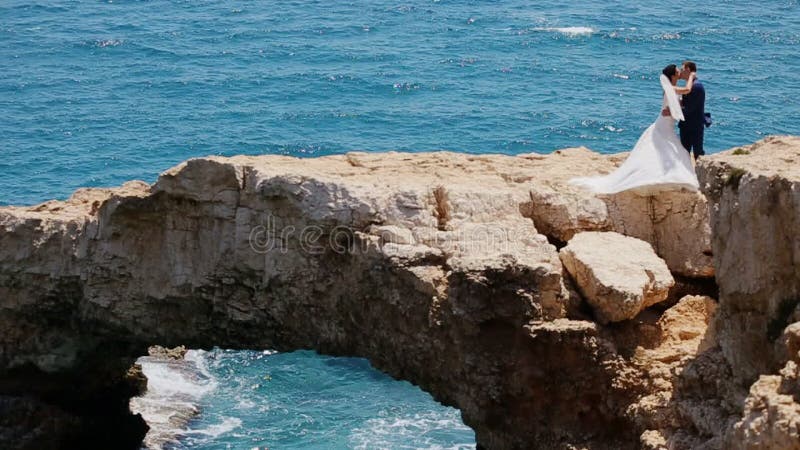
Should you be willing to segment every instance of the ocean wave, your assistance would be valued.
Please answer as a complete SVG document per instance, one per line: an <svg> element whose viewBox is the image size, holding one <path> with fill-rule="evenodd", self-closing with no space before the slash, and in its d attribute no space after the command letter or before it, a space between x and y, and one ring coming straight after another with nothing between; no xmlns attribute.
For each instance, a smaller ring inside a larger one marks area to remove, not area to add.
<svg viewBox="0 0 800 450"><path fill-rule="evenodd" d="M592 27L578 26L572 27L539 27L532 29L535 31L550 32L554 32L562 34L571 37L591 35L597 32L598 30Z"/></svg>
<svg viewBox="0 0 800 450"><path fill-rule="evenodd" d="M421 89L422 87L421 83L413 82L397 82L392 85L392 89L393 89L395 93L399 93L415 91Z"/></svg>
<svg viewBox="0 0 800 450"><path fill-rule="evenodd" d="M241 419L234 417L224 417L220 423L214 424L202 429L189 429L181 432L182 435L202 435L214 438L234 430L242 425Z"/></svg>
<svg viewBox="0 0 800 450"><path fill-rule="evenodd" d="M680 37L682 37L680 33L674 32L676 33L664 33L653 36L654 41L655 40L677 40L682 38Z"/></svg>
<svg viewBox="0 0 800 450"><path fill-rule="evenodd" d="M65 6L57 5L41 5L37 4L33 5L23 4L13 6L9 9L14 10L34 11L40 13L61 13L68 12L69 8Z"/></svg>
<svg viewBox="0 0 800 450"><path fill-rule="evenodd" d="M694 34L691 32L658 32L654 34L641 31L634 27L631 28L617 29L604 34L604 38L615 40L620 40L629 43L638 42L653 42L675 40L679 40L684 38L684 34Z"/></svg>
<svg viewBox="0 0 800 450"><path fill-rule="evenodd" d="M91 44L92 45L99 48L114 47L121 45L125 42L120 39L97 39L99 40L92 41Z"/></svg>
<svg viewBox="0 0 800 450"><path fill-rule="evenodd" d="M463 57L461 58L447 58L439 60L439 64L454 64L462 67L474 65L479 59L475 57Z"/></svg>
<svg viewBox="0 0 800 450"><path fill-rule="evenodd" d="M348 119L357 118L362 115L356 112L340 111L311 111L309 112L287 112L280 115L281 120L302 122L300 121L313 121L333 119Z"/></svg>
<svg viewBox="0 0 800 450"><path fill-rule="evenodd" d="M189 350L182 361L152 357L142 357L137 361L148 380L147 390L143 396L131 398L130 407L132 413L140 413L150 428L144 440L144 446L149 449L158 450L169 444L176 443L180 435L184 433L187 425L200 411L199 403L202 398L217 389L218 382L207 369L206 351L198 350Z"/></svg>
<svg viewBox="0 0 800 450"><path fill-rule="evenodd" d="M357 449L380 448L409 448L435 450L466 450L475 448L475 443L460 443L445 447L435 443L437 435L460 430L470 430L459 418L459 413L454 411L448 414L427 413L423 414L416 414L403 417L383 417L367 420L364 426L353 431L350 438L353 448ZM398 447L397 442L403 438L409 441L416 441L413 447Z"/></svg>
<svg viewBox="0 0 800 450"><path fill-rule="evenodd" d="M321 356L307 351L277 354L273 350L249 351L216 349L206 352L192 351L186 355L193 370L201 373L208 370L219 387L196 402L201 409L197 415L155 445L149 433L145 444L152 449L171 449L252 448L257 445L272 448L387 448L398 449L461 450L474 449L474 432L464 425L457 410L436 404L429 396L405 383L398 383L371 368L367 360Z"/></svg>

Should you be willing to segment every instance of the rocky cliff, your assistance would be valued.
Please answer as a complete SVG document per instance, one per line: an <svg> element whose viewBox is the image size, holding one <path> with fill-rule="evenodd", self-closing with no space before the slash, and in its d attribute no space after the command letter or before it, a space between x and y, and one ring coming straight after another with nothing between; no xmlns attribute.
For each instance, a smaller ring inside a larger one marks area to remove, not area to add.
<svg viewBox="0 0 800 450"><path fill-rule="evenodd" d="M728 442L759 449L797 436L797 428L771 426L796 419L797 336L782 331L795 317L797 274L794 262L797 178L785 163L773 174L765 162L779 146L788 158L800 157L800 139L774 137L750 148L709 157L698 167L705 194L686 192L594 196L565 184L571 176L610 172L625 155L602 156L581 148L518 156L435 153L356 153L307 159L273 156L193 159L163 173L155 183L130 182L116 189L81 189L66 201L0 209L0 436L19 449L76 445L138 446L147 427L127 410L127 400L144 385L131 363L152 344L317 350L325 353L367 357L378 369L421 386L441 402L458 407L484 448L722 448ZM768 228L770 249L761 236Z"/></svg>
<svg viewBox="0 0 800 450"><path fill-rule="evenodd" d="M798 371L800 332L800 219L800 139L793 137L771 137L754 144L715 155L699 168L698 175L709 201L715 264L719 286L719 313L715 320L720 351L729 367L730 377L716 386L717 395L732 403L733 411L722 433L725 449L800 449L800 375Z"/></svg>

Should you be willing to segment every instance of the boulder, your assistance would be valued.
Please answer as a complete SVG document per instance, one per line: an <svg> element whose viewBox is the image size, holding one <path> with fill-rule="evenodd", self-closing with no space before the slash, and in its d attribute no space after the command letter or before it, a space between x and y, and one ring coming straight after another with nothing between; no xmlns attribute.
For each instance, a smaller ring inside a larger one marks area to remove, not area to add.
<svg viewBox="0 0 800 450"><path fill-rule="evenodd" d="M666 299L670 288L674 285L674 280L665 262L656 255L650 244L641 240L612 232L583 232L577 234L560 252L560 257L565 267L576 283L579 290L593 309L598 320L602 323L615 322L633 318L645 308Z"/></svg>
<svg viewBox="0 0 800 450"><path fill-rule="evenodd" d="M776 357L781 362L795 361L796 363L800 363L800 322L794 322L785 328L780 338L776 342Z"/></svg>
<svg viewBox="0 0 800 450"><path fill-rule="evenodd" d="M582 147L557 151L547 157L552 165L547 169L548 178L534 179L530 191L531 202L528 213L540 232L557 241L566 242L581 231L613 231L649 242L657 254L664 259L672 272L690 278L713 278L714 274L711 247L711 236L708 215L708 206L705 196L700 192L684 190L670 190L655 192L646 195L631 191L610 195L598 195L569 184L568 180L579 173L592 176L606 174L614 170L626 157L624 153L611 156L599 155ZM557 166L551 163L560 160L563 164Z"/></svg>

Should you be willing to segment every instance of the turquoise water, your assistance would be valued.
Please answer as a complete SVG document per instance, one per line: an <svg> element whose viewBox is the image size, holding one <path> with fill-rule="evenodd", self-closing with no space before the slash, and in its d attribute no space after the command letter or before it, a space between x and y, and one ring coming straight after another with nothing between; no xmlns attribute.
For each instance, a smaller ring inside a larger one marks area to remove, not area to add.
<svg viewBox="0 0 800 450"><path fill-rule="evenodd" d="M690 58L698 62L716 124L707 134L707 149L712 152L759 139L766 134L800 133L799 71L800 9L796 0L755 2L507 1L220 1L145 1L111 0L104 2L6 0L0 3L0 203L32 203L66 196L80 186L112 186L134 177L152 182L161 171L191 156L271 153L310 156L356 150L451 150L463 152L547 152L560 147L583 145L606 153L629 149L658 113L660 98L657 76L664 65Z"/></svg>
<svg viewBox="0 0 800 450"><path fill-rule="evenodd" d="M168 424L163 435L175 437L152 445L166 449L294 449L446 449L459 450L474 449L474 432L462 423L458 410L439 405L426 393L406 382L399 382L373 369L365 359L322 356L310 351L283 353L215 349L211 351L190 351L184 363L144 360L139 361L149 379L151 400L140 409L146 419L165 419L181 409L196 409L201 413L187 425L171 429Z"/></svg>

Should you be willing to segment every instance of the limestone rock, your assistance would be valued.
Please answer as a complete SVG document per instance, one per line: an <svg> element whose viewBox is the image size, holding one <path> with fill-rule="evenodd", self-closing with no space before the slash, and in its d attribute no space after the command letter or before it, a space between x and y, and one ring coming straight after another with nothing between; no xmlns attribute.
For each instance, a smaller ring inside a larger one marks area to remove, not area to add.
<svg viewBox="0 0 800 450"><path fill-rule="evenodd" d="M166 360L182 360L186 354L187 350L185 346L181 345L173 348L166 348L160 345L156 345L148 348L148 355L154 358Z"/></svg>
<svg viewBox="0 0 800 450"><path fill-rule="evenodd" d="M707 201L701 193L682 190L671 190L645 195L634 192L626 192L610 195L596 195L569 184L568 180L577 174L588 175L599 175L611 172L623 161L626 154L618 154L611 157L603 157L583 148L558 150L547 158L563 160L565 170L549 170L549 177L543 180L535 179L531 185L529 214L540 232L554 239L565 242L581 231L613 231L649 242L659 256L664 259L672 272L691 278L709 278L715 276L711 253L711 240Z"/></svg>
<svg viewBox="0 0 800 450"><path fill-rule="evenodd" d="M717 310L717 302L713 298L702 296L685 296L676 305L666 310L659 319L658 323L661 330L660 345L652 351L651 356L662 361L668 361L674 359L676 355L687 355L692 356L710 349L716 345L715 329L712 322Z"/></svg>
<svg viewBox="0 0 800 450"><path fill-rule="evenodd" d="M774 136L750 145L709 156L700 160L697 169L702 191L708 199L714 263L719 291L719 304L714 322L718 346L700 354L686 365L675 381L675 401L685 421L680 434L706 443L701 448L773 449L798 448L798 415L797 368L798 330L796 326L800 272L796 261L800 245L797 236L800 214L800 172L796 163L800 158L800 137Z"/></svg>
<svg viewBox="0 0 800 450"><path fill-rule="evenodd" d="M773 343L791 321L790 316L800 300L800 265L796 262L800 251L800 165L800 138L777 136L768 138L751 145L719 153L702 159L697 169L702 188L711 203L710 212L713 240L713 251L720 298L719 330L721 347L736 376L744 386L756 381L760 374L773 373L783 365Z"/></svg>
<svg viewBox="0 0 800 450"><path fill-rule="evenodd" d="M652 245L658 255L664 259L671 271L688 278L710 278L714 276L714 270L711 247L711 233L708 216L708 205L705 197L702 193L682 190L660 192L649 196L643 196L633 192L624 192L603 197L609 211L611 223L611 230L647 241Z"/></svg>
<svg viewBox="0 0 800 450"><path fill-rule="evenodd" d="M416 243L416 239L413 234L409 229L391 225L387 225L385 226L374 226L370 227L370 233L377 235L381 238L381 243L392 243L404 245L411 245Z"/></svg>
<svg viewBox="0 0 800 450"><path fill-rule="evenodd" d="M745 401L742 419L734 425L732 433L728 436L727 447L733 450L800 450L800 387L800 371L795 361L789 361L778 375L763 375L751 386L749 395Z"/></svg>
<svg viewBox="0 0 800 450"><path fill-rule="evenodd" d="M640 372L640 382L649 386L648 391L628 408L627 413L643 428L649 430L640 437L643 447L666 448L684 448L693 446L684 444L692 438L675 433L685 426L683 416L694 414L695 402L681 397L678 374L701 355L713 348L716 344L713 320L717 305L715 300L702 296L686 296L669 308L658 318L643 314L636 318L636 322L619 331L627 338L614 340L620 345L636 345L632 352L634 364Z"/></svg>
<svg viewBox="0 0 800 450"><path fill-rule="evenodd" d="M420 385L443 403L460 407L465 422L476 430L477 440L493 448L519 448L529 441L582 443L617 419L618 410L594 399L613 396L611 363L619 359L591 326L576 327L566 318L568 295L557 250L536 228L530 217L530 188L534 180L545 180L549 172L569 170L560 154L553 157L390 152L305 158L273 156L192 159L164 172L152 186L139 182L112 189L79 191L70 200L29 207L0 207L0 377L24 366L38 371L40 384L66 396L74 390L61 379L93 380L95 360L131 362L153 344L278 349L313 348L321 352L368 357L375 367ZM573 408L564 407L555 416L551 407L566 396L596 421L587 427ZM75 390L77 398L106 398L107 392L95 387ZM94 434L92 417L75 425L88 435ZM130 442L108 442L108 448L131 447ZM545 367L557 354L573 356ZM549 382L564 373L575 373L556 384ZM532 322L540 325L533 335L526 328ZM508 407L518 413L497 415Z"/></svg>
<svg viewBox="0 0 800 450"><path fill-rule="evenodd" d="M798 346L795 331L798 268L796 160L800 138L769 138L735 155L729 152L702 159L698 168L705 196L690 192L596 196L566 184L572 176L608 173L623 159L574 148L543 155L472 155L449 153L354 153L314 158L251 156L197 158L166 171L156 183L131 182L117 188L78 190L70 199L26 207L0 207L0 416L32 418L23 428L47 423L46 413L25 413L21 394L68 416L59 420L81 436L109 435L108 448L137 446L144 430L122 406L135 389L101 381L124 377L133 360L154 344L275 349L313 348L324 353L367 357L376 368L419 385L442 403L458 407L483 448L541 448L677 448L718 449L735 437L744 445L782 445L791 437L797 397L793 353ZM662 314L660 308L641 309L667 296L672 271L686 280L719 280L721 301L689 296ZM630 319L608 325L594 321L576 289L596 305L598 321ZM127 420L127 432L105 432Z"/></svg>
<svg viewBox="0 0 800 450"><path fill-rule="evenodd" d="M594 310L598 320L603 323L620 321L633 318L645 308L666 299L670 287L674 284L674 280L665 262L657 256L650 245L643 241L612 232L583 232L576 235L560 252L561 259L570 274L576 282L579 289Z"/></svg>
<svg viewBox="0 0 800 450"><path fill-rule="evenodd" d="M776 359L781 363L792 361L800 364L800 321L791 324L785 328L781 336L776 342Z"/></svg>
<svg viewBox="0 0 800 450"><path fill-rule="evenodd" d="M667 441L663 434L657 430L647 430L642 434L641 439L641 448L645 450L665 450L669 448L667 445Z"/></svg>

